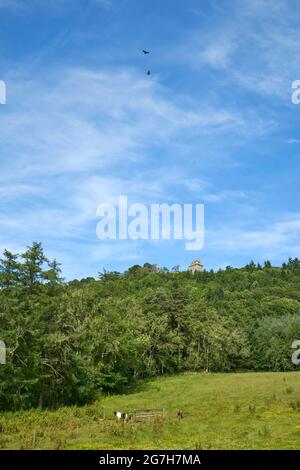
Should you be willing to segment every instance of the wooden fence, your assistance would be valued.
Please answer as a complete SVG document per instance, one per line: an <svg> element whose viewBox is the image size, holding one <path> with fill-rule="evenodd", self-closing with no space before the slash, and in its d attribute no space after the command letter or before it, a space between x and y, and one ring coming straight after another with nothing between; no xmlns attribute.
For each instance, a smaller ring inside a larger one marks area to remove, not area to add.
<svg viewBox="0 0 300 470"><path fill-rule="evenodd" d="M162 417L162 419L165 415L165 410L163 409L144 409L142 410L134 410L133 415L133 420L137 422L140 421L154 420L154 419Z"/></svg>

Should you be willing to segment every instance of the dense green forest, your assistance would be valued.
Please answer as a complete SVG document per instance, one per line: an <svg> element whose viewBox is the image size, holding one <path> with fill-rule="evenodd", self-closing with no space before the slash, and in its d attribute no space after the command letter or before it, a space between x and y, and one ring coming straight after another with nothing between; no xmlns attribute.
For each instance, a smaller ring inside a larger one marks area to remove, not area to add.
<svg viewBox="0 0 300 470"><path fill-rule="evenodd" d="M251 263L241 269L228 267L224 270L192 274L174 268L172 272L147 263L143 267L136 265L124 273L112 272L99 273L99 280L91 278L64 282L58 262L46 259L41 244L35 243L22 254L18 255L5 251L0 262L0 339L5 342L7 349L6 365L0 365L0 406L2 410L36 407L56 407L63 404L82 403L92 400L100 393L114 392L138 379L169 373L184 371L231 371L246 370L285 371L298 369L291 362L292 342L300 337L300 260L290 259L280 267L272 267L268 260L262 266Z"/></svg>

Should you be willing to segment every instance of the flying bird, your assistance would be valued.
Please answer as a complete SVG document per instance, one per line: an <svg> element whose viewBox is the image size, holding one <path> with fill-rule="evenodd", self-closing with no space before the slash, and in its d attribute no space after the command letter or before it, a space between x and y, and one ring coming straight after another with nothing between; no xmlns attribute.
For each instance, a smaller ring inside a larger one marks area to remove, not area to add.
<svg viewBox="0 0 300 470"><path fill-rule="evenodd" d="M151 73L149 69L147 72L147 75L150 75Z"/></svg>
<svg viewBox="0 0 300 470"><path fill-rule="evenodd" d="M150 54L150 51L143 49L143 51L142 52L146 55Z"/></svg>

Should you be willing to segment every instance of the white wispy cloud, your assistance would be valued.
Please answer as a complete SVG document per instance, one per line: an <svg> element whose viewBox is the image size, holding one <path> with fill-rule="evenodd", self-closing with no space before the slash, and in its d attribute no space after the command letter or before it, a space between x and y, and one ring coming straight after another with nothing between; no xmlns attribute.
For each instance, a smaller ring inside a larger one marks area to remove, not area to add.
<svg viewBox="0 0 300 470"><path fill-rule="evenodd" d="M184 49L183 49L185 57L196 69L204 65L207 65L215 69L227 69L232 62L232 58L237 47L235 39L233 35L228 33L224 34L222 32L219 34L212 34L210 33L206 35L198 37L197 33L192 34L191 41L193 43L193 47L190 46Z"/></svg>
<svg viewBox="0 0 300 470"><path fill-rule="evenodd" d="M224 250L224 252L238 252L239 254L248 253L255 253L257 258L268 257L277 259L280 257L296 256L299 251L300 229L300 213L284 214L281 219L261 225L261 228L254 229L243 227L246 221L242 220L239 226L238 222L232 223L227 223L225 227L220 227L216 230L208 230L206 234L207 244L212 247Z"/></svg>
<svg viewBox="0 0 300 470"><path fill-rule="evenodd" d="M255 195L256 193L250 191L238 190L225 190L213 193L208 193L203 195L203 200L206 202L221 202L229 199L234 200L243 200Z"/></svg>
<svg viewBox="0 0 300 470"><path fill-rule="evenodd" d="M61 69L43 83L39 80L23 81L21 77L12 77L10 85L10 93L14 99L1 121L2 144L8 154L12 144L18 156L18 173L20 177L47 174L59 174L72 171L79 172L94 168L99 169L125 159L132 161L141 159L145 145L161 144L172 137L196 130L201 133L213 133L231 130L236 134L257 125L255 117L251 120L241 114L220 108L213 108L206 105L183 106L176 103L176 99L171 100L165 97L165 90L155 81L150 83L136 75L134 71L108 71L96 72L89 70L67 70ZM5 159L0 179L11 173L11 160L5 173Z"/></svg>
<svg viewBox="0 0 300 470"><path fill-rule="evenodd" d="M252 132L255 136L266 123L261 123L258 117L220 108L214 108L204 103L188 104L177 103L175 98L170 99L166 90L154 81L150 83L133 71L127 70L94 71L85 69L67 70L62 68L44 81L38 80L28 80L15 76L11 78L10 93L13 98L1 120L2 149L7 157L2 159L2 169L0 179L4 182L18 179L25 185L27 178L76 174L94 170L103 171L125 162L139 164L149 157L149 150L154 146L187 142L196 135L218 134L224 132L231 132L236 135ZM14 158L9 157L13 151Z"/></svg>
<svg viewBox="0 0 300 470"><path fill-rule="evenodd" d="M9 203L2 211L0 219L2 245L11 238L11 233L18 234L19 239L56 239L95 238L96 208L101 203L115 201L120 194L128 195L135 202L161 202L171 200L176 189L185 186L191 190L193 186L202 198L205 183L199 179L185 179L182 175L156 169L155 160L158 152L162 152L170 145L175 150L176 143L191 145L205 135L215 136L230 132L234 135L242 135L258 123L255 117L225 109L171 95L168 90L154 80L150 81L141 76L133 69L67 69L63 67L53 71L51 75L28 79L28 74L11 73L9 103L1 117L1 145L3 153L0 178L2 186L0 197ZM24 204L15 207L21 196ZM149 158L154 160L149 168Z"/></svg>
<svg viewBox="0 0 300 470"><path fill-rule="evenodd" d="M209 67L226 71L226 80L263 95L283 99L288 103L288 97L291 93L291 82L299 78L299 67L300 53L299 49L300 33L298 25L300 20L299 5L294 0L235 0L228 5L228 15L224 16L224 10L222 14L225 21L218 22L212 29L213 31L197 29L189 33L180 46L181 53L177 57L187 62L194 68Z"/></svg>

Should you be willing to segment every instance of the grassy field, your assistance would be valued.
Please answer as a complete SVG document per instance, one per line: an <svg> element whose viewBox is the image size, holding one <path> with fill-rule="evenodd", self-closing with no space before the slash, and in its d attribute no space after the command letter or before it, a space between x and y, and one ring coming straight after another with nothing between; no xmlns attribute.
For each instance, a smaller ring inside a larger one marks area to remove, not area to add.
<svg viewBox="0 0 300 470"><path fill-rule="evenodd" d="M0 448L7 449L197 449L300 449L300 372L290 373L189 374L160 378L142 383L132 393L112 396L83 407L66 407L54 412L36 410L14 413L2 413L0 417ZM165 408L166 416L150 423L117 423L113 416L113 410L131 412L137 408ZM182 409L185 415L183 420L177 420L176 413L177 409Z"/></svg>

